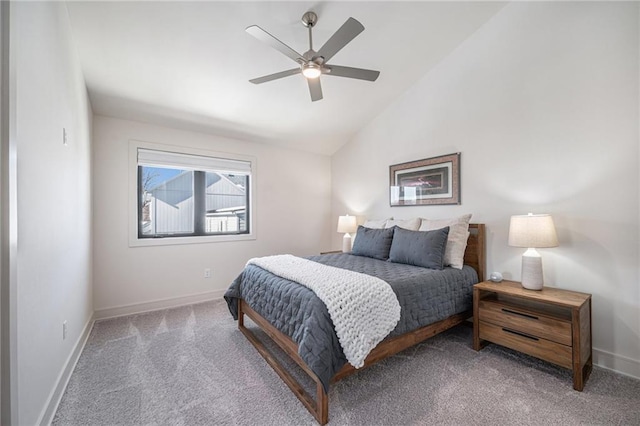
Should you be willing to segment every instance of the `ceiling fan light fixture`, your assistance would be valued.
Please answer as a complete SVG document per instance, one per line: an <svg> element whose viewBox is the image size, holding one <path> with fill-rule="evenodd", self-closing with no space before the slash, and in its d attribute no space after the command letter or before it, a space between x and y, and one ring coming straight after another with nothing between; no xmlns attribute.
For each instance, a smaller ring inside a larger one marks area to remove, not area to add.
<svg viewBox="0 0 640 426"><path fill-rule="evenodd" d="M314 79L319 77L322 73L321 69L318 65L313 63L310 63L302 67L302 74L307 78Z"/></svg>

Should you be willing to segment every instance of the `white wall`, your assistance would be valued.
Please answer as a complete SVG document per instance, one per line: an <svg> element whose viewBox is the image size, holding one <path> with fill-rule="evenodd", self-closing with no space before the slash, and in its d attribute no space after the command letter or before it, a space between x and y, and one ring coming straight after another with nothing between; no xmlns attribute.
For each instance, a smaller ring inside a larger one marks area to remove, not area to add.
<svg viewBox="0 0 640 426"><path fill-rule="evenodd" d="M507 277L519 280L522 249L507 247L509 217L514 214L552 213L560 239L559 248L542 250L547 284L593 294L593 341L595 362L640 377L640 293L638 256L639 208L639 130L638 3L510 3L332 157L333 222L338 215L347 213L374 218L445 217L473 212L475 221L488 224L488 271L501 271ZM462 206L388 207L388 165L461 151ZM333 248L341 247L338 234L332 240Z"/></svg>
<svg viewBox="0 0 640 426"><path fill-rule="evenodd" d="M12 418L15 424L32 425L41 421L59 382L59 378L92 314L91 251L90 146L92 113L71 34L66 6L60 2L33 3L15 2L13 15L16 67L16 114L18 226L17 281L17 361L18 412ZM62 128L69 130L70 137L67 147L62 144ZM62 339L62 322L67 320L68 332L66 340Z"/></svg>
<svg viewBox="0 0 640 426"><path fill-rule="evenodd" d="M284 253L311 255L327 249L330 244L330 157L279 148L271 146L102 116L95 116L93 124L94 154L94 305L98 316L128 311L110 309L131 305L133 310L152 306L148 302L192 296L205 298L220 297L251 257ZM138 247L128 247L128 224L129 204L136 201L129 194L128 150L130 140L159 143L256 157L258 171L253 175L256 182L256 199L254 226L258 236L255 240ZM203 273L205 268L212 268L212 278L204 279Z"/></svg>

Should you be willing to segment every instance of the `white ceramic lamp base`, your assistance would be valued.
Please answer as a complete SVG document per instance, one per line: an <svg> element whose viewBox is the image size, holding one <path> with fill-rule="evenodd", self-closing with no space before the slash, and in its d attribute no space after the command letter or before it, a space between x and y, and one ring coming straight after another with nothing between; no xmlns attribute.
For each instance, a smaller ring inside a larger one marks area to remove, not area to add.
<svg viewBox="0 0 640 426"><path fill-rule="evenodd" d="M352 249L352 239L349 233L345 233L344 237L343 238L343 243L342 252L345 253L350 253Z"/></svg>
<svg viewBox="0 0 640 426"><path fill-rule="evenodd" d="M542 290L543 286L543 273L541 256L539 254L534 248L530 248L522 255L522 278L521 283L523 288L534 290Z"/></svg>

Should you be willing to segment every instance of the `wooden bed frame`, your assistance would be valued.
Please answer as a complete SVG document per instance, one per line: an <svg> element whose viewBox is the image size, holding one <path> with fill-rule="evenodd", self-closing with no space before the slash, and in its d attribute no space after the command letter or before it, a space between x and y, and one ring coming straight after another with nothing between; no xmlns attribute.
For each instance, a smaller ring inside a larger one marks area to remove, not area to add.
<svg viewBox="0 0 640 426"><path fill-rule="evenodd" d="M318 378L298 355L298 346L291 338L278 330L259 314L250 307L243 299L238 299L238 328L255 347L267 362L321 425L325 425L328 421L328 396ZM362 369L412 346L461 323L472 316L473 311L469 310L404 334L383 341L370 352L362 368L356 369L348 363L331 378L332 384ZM244 326L244 315L246 315L262 329L316 384L316 396L315 401L299 383L268 350L264 345L249 329ZM471 233L464 256L465 264L471 266L478 272L479 282L484 281L485 251L485 224L470 224L469 228Z"/></svg>

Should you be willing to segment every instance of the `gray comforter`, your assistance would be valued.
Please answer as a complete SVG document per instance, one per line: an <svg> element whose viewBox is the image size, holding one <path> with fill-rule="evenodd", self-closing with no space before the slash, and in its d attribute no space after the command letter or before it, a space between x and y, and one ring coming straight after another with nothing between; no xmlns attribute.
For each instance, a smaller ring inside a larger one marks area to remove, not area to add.
<svg viewBox="0 0 640 426"><path fill-rule="evenodd" d="M322 382L326 392L331 379L347 361L344 355L325 305L311 290L294 282L281 278L254 265L249 265L233 282L224 296L233 317L237 320L237 299L242 298L257 312L283 333L291 337L298 345L299 355ZM347 254L332 254L309 257L313 261L375 276L389 283L398 298L401 308L401 319L388 337L399 335L468 310L472 309L472 286L478 281L476 271L466 265L462 270L447 268L441 271Z"/></svg>

